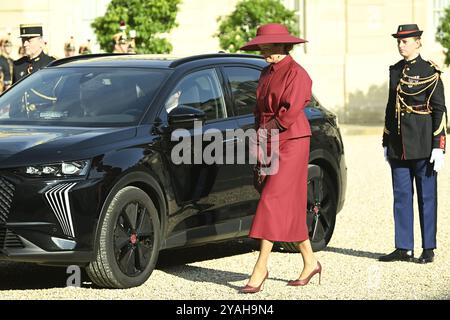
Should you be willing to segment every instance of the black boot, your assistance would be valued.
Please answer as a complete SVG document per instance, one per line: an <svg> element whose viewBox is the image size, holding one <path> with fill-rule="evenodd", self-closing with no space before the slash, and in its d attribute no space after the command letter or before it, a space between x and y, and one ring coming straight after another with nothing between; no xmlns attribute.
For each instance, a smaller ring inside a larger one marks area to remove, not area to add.
<svg viewBox="0 0 450 320"><path fill-rule="evenodd" d="M418 262L422 264L429 263L433 262L434 260L434 253L433 249L424 249L420 257L419 256Z"/></svg>
<svg viewBox="0 0 450 320"><path fill-rule="evenodd" d="M397 249L391 253L387 255L384 255L379 257L379 261L386 262L398 261L402 261L413 262L414 260L414 254L413 250Z"/></svg>

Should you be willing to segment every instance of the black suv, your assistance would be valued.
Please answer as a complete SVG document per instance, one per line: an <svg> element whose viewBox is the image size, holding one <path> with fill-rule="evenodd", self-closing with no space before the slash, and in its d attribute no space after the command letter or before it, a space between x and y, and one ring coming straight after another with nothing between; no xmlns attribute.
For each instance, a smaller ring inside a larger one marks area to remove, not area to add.
<svg viewBox="0 0 450 320"><path fill-rule="evenodd" d="M99 286L121 288L138 286L147 280L155 266L159 250L202 244L247 236L259 197L253 186L252 164L214 163L176 163L172 161L177 142L173 138L173 131L184 129L200 142L202 150L209 146L204 133L212 129L223 134L225 153L247 145L248 139L227 138L226 132L239 129L246 130L254 127L255 92L260 72L266 63L261 57L251 55L217 54L195 56L181 59L163 59L142 55L105 55L76 56L55 61L46 68L25 78L0 97L0 259L51 265L79 265L85 267L92 281ZM308 196L308 222L314 251L324 248L331 239L337 214L343 206L346 186L346 169L343 144L335 115L325 109L313 98L305 110L312 128ZM294 244L281 243L289 251L296 251ZM201 129L195 128L194 121L202 121Z"/></svg>

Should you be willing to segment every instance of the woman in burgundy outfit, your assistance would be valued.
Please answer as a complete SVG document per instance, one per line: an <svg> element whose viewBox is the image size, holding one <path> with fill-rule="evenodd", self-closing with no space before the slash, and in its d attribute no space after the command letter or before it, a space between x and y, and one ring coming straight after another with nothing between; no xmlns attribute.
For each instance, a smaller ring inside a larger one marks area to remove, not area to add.
<svg viewBox="0 0 450 320"><path fill-rule="evenodd" d="M286 27L280 24L270 23L258 28L256 37L243 46L240 50L260 51L266 60L270 64L262 71L257 90L257 104L255 113L258 132L277 132L268 130L278 129L278 136L263 134L258 136L266 137L266 141L259 141L260 144L267 143L267 147L270 151L271 138L277 138L279 143L277 172L266 177L265 183L249 235L251 238L261 239L261 244L259 256L250 279L245 287L241 288L242 293L255 293L261 290L263 283L268 277L267 263L274 241L287 242L297 242L303 259L303 268L297 280L288 281L289 286L302 286L307 284L313 275L319 273L319 278L323 269L313 253L309 239L306 220L307 202L307 183L310 137L311 133L308 120L303 110L310 100L312 82L307 72L288 54L294 44L307 42L290 34Z"/></svg>

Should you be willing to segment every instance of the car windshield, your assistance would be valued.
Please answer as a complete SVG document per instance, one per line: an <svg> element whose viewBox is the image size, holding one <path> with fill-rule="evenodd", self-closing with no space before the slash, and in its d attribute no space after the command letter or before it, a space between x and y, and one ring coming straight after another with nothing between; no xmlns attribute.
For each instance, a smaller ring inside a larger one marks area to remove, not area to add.
<svg viewBox="0 0 450 320"><path fill-rule="evenodd" d="M0 97L0 124L48 125L65 126L125 126L137 124L154 97L157 91L167 76L168 70L123 68L118 69L104 68L79 68L58 68L41 70L30 76L19 83Z"/></svg>

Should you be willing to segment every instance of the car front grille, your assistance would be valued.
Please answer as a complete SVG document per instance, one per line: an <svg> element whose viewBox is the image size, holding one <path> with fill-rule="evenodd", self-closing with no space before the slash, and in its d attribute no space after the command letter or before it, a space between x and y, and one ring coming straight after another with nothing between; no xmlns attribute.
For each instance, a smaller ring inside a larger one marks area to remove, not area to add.
<svg viewBox="0 0 450 320"><path fill-rule="evenodd" d="M14 194L15 189L14 185L4 178L0 176L0 223L6 223L8 217L12 202Z"/></svg>
<svg viewBox="0 0 450 320"><path fill-rule="evenodd" d="M0 227L0 249L22 248L24 248L25 247L23 243L17 235L11 231L5 228Z"/></svg>

